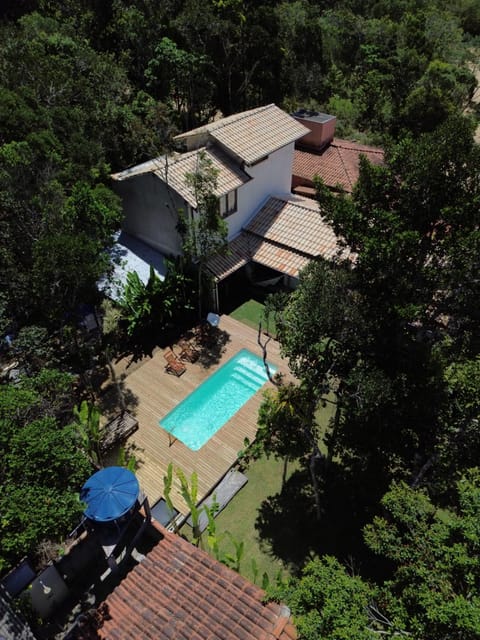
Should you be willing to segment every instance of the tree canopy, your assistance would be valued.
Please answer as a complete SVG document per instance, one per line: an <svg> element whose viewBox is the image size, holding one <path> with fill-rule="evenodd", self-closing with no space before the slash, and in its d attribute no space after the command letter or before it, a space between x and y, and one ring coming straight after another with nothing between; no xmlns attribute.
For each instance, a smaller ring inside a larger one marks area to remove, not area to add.
<svg viewBox="0 0 480 640"><path fill-rule="evenodd" d="M339 559L322 556L273 596L286 598L293 608L302 638L364 637L410 635L416 638L480 637L476 551L480 536L475 524L478 481L479 452L478 315L477 310L478 230L480 157L478 146L473 141L471 121L454 117L418 137L408 136L387 148L385 165L376 167L362 159L359 180L352 194L335 195L317 180L318 211L333 227L344 245L334 262L313 261L301 273L297 290L270 303L282 351L298 381L296 396L301 405L289 413L285 399L289 385L282 385L265 399L260 410L259 444L266 450L295 457L305 464L309 449L298 446L304 415L316 416L312 398L318 411L324 402L335 403L335 412L325 432L315 430L316 419L309 421L318 444L328 451L311 482L322 516L318 527L345 526L346 515L335 522L332 500L343 500L343 510L353 509L350 517L351 535L337 548ZM332 610L326 585L318 586L320 597L315 599L315 575L323 582L327 566L335 569L330 578L337 605L332 622L325 617ZM362 588L368 603L360 605L347 594L358 577L351 572L361 562ZM373 521L364 528L365 548L353 543L371 517ZM353 554L349 570L337 563ZM299 499L306 500L302 485L296 488ZM318 535L317 552L322 554L322 536ZM308 389L307 397L301 398L300 389Z"/></svg>
<svg viewBox="0 0 480 640"><path fill-rule="evenodd" d="M111 348L99 342L92 346L77 327L82 307L100 300L96 281L110 269L106 254L121 224L121 204L110 188L110 173L155 157L171 146L172 133L203 124L212 118L275 102L289 112L303 106L337 115L337 134L386 146L386 162L380 167L361 160L360 179L352 194L334 195L317 183L320 212L346 245L333 263L313 262L303 271L293 295L272 302L280 344L298 384L281 384L260 410L258 448L308 466L302 500L315 502L318 526L338 540L335 556L321 557L321 535L316 536L319 557L273 596L288 600L304 638L366 638L407 634L424 639L480 637L478 614L478 481L479 433L479 278L480 152L471 135L479 109L471 103L480 32L480 9L476 0L339 0L188 0L107 0L33 0L3 3L0 18L0 337L13 332L20 378L0 383L0 446L3 460L0 532L0 573L47 538L61 540L82 510L75 494L90 472L89 452L71 412L81 399L83 374ZM188 182L196 194L199 216L183 221L184 251L199 261L199 296L205 262L225 244L225 225L218 213L215 173L203 157ZM188 276L174 268L163 284L153 277L145 287L131 275L122 309L131 333L147 331L153 313L157 326L169 327L173 305L183 310L191 306ZM348 511L350 531L337 530L332 513ZM335 410L325 431L317 415L326 401Z"/></svg>
<svg viewBox="0 0 480 640"><path fill-rule="evenodd" d="M443 638L480 638L480 607L478 587L479 573L478 548L480 537L478 513L479 472L477 468L468 471L458 482L456 503L448 510L436 508L425 492L412 489L404 483L394 483L382 499L384 515L375 517L372 523L366 526L364 533L367 546L392 567L389 577L380 584L372 584L362 578L351 565L347 569L335 557L325 556L310 561L303 569L300 577L288 580L269 590L269 598L287 601L291 607L301 640L319 640L357 638L365 640L381 637L409 637L428 640Z"/></svg>
<svg viewBox="0 0 480 640"><path fill-rule="evenodd" d="M1 474L2 493L0 497L0 507L2 515L0 522L0 573L26 554L34 554L42 540L61 540L77 523L83 507L78 497L79 489L92 471L92 466L79 443L71 412L73 397L73 376L58 371L43 369L37 375L22 379L18 385L0 385L0 452L3 462Z"/></svg>

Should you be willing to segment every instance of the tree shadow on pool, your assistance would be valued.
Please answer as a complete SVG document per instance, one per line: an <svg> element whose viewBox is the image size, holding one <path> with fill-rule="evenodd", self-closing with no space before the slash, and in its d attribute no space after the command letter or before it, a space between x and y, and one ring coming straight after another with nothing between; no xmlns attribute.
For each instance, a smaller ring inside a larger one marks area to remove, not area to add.
<svg viewBox="0 0 480 640"><path fill-rule="evenodd" d="M314 494L308 469L301 469L294 472L284 485L281 491L261 503L255 525L263 549L290 566L292 573L297 573L309 559L316 555L331 554L345 561L352 557L363 565L369 554L363 542L362 530L365 524L371 520L373 504L369 498L359 494L358 481L346 472L338 465L332 464L329 471L319 478L320 488L320 518L317 517Z"/></svg>

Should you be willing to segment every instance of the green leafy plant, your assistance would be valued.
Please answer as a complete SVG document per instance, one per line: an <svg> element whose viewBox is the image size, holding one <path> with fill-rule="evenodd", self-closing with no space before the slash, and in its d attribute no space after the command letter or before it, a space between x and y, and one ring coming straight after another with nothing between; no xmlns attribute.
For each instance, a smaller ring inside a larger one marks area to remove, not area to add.
<svg viewBox="0 0 480 640"><path fill-rule="evenodd" d="M75 406L73 410L77 431L79 435L84 449L96 465L101 465L102 457L101 459L100 444L101 437L100 428L100 412L98 408L84 399L79 406Z"/></svg>
<svg viewBox="0 0 480 640"><path fill-rule="evenodd" d="M129 454L126 449L126 448L122 446L119 449L116 463L118 467L119 466L124 467L130 471L135 472L138 464L137 458L133 454Z"/></svg>
<svg viewBox="0 0 480 640"><path fill-rule="evenodd" d="M170 324L176 317L181 318L183 314L191 308L190 296L191 280L181 269L179 261L166 260L167 270L166 275L163 281L156 273L151 265L148 282L144 284L136 272L128 272L127 280L120 303L127 326L127 332L129 336L141 335L145 331L152 329L162 330Z"/></svg>
<svg viewBox="0 0 480 640"><path fill-rule="evenodd" d="M204 287L205 269L208 260L215 255L227 251L227 244L228 228L226 222L220 215L219 202L215 192L217 188L218 171L204 151L197 153L197 164L195 172L187 173L185 179L186 184L193 192L196 203L196 210L191 218L184 216L180 211L178 229L182 237L184 254L196 263L198 274L198 312L200 319L202 316L202 303Z"/></svg>
<svg viewBox="0 0 480 640"><path fill-rule="evenodd" d="M198 497L198 477L195 471L192 473L189 482L181 469L177 468L176 473L181 485L181 494L185 502L190 510L190 514L192 522L193 537L196 545L199 544L201 533L199 529L199 521L201 510L197 507Z"/></svg>

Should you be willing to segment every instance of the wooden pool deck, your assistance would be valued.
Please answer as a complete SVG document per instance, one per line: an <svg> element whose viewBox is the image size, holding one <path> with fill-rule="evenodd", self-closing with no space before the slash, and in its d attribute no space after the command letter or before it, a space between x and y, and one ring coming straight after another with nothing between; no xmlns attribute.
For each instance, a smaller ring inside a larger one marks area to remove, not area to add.
<svg viewBox="0 0 480 640"><path fill-rule="evenodd" d="M262 351L257 343L257 331L225 315L220 320L218 331L219 338L213 346L210 355L205 351L196 363L186 363L187 371L179 378L166 372L162 349L157 351L151 359L145 361L124 379L125 389L135 396L137 404L132 412L139 422L139 429L127 441L135 447L135 455L138 461L137 477L152 506L163 494L163 479L170 461L175 468L180 468L189 479L194 470L198 476L198 501L206 496L235 462L247 436L251 441L255 437L258 411L262 398L262 391L273 386L269 381L198 451L192 451L180 441L169 442L169 434L159 426L159 419L164 416L189 394L202 382L242 348L246 348L260 356ZM271 340L268 344L268 361L276 366L278 371L288 375L287 363L281 359L278 342ZM186 514L188 510L180 494L177 481L172 493L172 499L176 507L181 513Z"/></svg>

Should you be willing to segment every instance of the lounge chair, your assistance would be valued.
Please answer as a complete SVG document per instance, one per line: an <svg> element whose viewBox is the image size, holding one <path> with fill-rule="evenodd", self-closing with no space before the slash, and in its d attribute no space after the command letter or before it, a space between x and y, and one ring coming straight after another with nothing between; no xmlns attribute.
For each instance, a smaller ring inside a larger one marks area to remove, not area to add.
<svg viewBox="0 0 480 640"><path fill-rule="evenodd" d="M199 353L197 349L188 341L183 339L178 342L178 345L181 351L180 352L179 359L183 361L187 361L192 363L197 361L199 357Z"/></svg>
<svg viewBox="0 0 480 640"><path fill-rule="evenodd" d="M178 377L182 375L186 370L185 366L176 356L171 349L167 349L164 353L164 357L168 363L165 366L166 371L175 375Z"/></svg>

